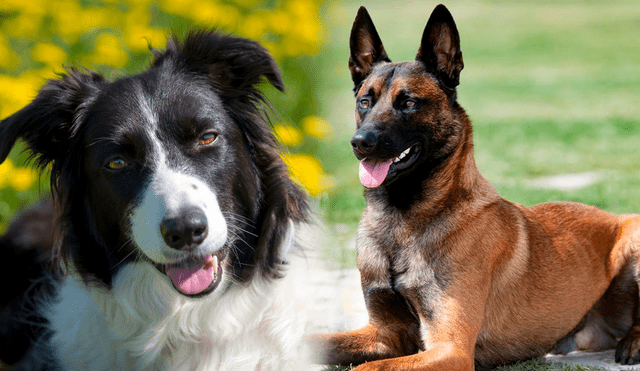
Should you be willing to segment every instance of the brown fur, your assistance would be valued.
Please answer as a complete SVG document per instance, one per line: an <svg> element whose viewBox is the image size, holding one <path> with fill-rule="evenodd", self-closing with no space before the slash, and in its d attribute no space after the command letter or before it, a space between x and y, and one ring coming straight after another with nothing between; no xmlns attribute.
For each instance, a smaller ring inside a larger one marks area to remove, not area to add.
<svg viewBox="0 0 640 371"><path fill-rule="evenodd" d="M600 350L617 346L616 361L623 363L640 362L640 324L638 310L638 247L640 243L640 216L630 215L618 216L590 206L574 203L548 203L526 208L501 198L492 185L480 175L474 161L471 122L457 102L455 91L463 65L457 29L449 12L441 5L434 10L425 30L415 62L391 63L366 10L361 7L353 27L349 65L356 88L358 130L352 141L356 157L383 160L395 157L416 142L418 157L408 168L390 172L382 185L365 191L367 205L357 234L357 261L370 322L362 329L342 333L317 335L312 338L325 354L324 364L362 364L356 370L463 370L486 369L553 351L563 353L579 349Z"/></svg>

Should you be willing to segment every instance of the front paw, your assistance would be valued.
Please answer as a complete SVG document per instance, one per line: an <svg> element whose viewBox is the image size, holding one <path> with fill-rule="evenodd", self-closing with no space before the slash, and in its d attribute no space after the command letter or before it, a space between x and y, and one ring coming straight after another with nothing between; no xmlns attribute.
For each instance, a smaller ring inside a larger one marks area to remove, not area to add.
<svg viewBox="0 0 640 371"><path fill-rule="evenodd" d="M640 362L640 332L632 330L618 343L615 354L615 358L616 362L626 365L631 365L636 364Z"/></svg>
<svg viewBox="0 0 640 371"><path fill-rule="evenodd" d="M374 371L393 370L396 368L385 364L389 362L383 361L374 361L372 362L366 362L353 369L352 371Z"/></svg>

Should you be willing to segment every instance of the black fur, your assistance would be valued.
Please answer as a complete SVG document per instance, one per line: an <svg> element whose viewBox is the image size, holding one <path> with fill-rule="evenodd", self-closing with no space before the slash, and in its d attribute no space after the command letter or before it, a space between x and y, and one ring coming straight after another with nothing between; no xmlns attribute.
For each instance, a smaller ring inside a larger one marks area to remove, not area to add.
<svg viewBox="0 0 640 371"><path fill-rule="evenodd" d="M279 153L280 148L268 125L268 103L258 89L263 77L282 92L284 88L278 67L265 49L253 41L231 36L215 31L192 31L182 40L172 36L165 50L153 50L154 59L148 70L136 75L109 82L95 72L72 69L58 79L49 81L30 104L0 123L0 162L5 160L17 139L24 139L36 165L43 169L51 167L52 194L55 206L55 240L38 247L56 267L71 262L87 283L110 287L114 274L125 264L140 258L129 237L130 227L125 216L139 201L139 191L150 181L149 156L153 156L153 134L161 141L169 161L203 170L204 181L218 190L219 201L232 236L228 246L234 277L240 282L246 282L257 274L270 279L279 277L283 258L278 251L288 227L288 221L300 222L306 219L306 203L304 193L291 180ZM203 150L191 149L187 145L209 126L225 132L225 141L213 149ZM123 153L132 164L124 171L108 176L104 174L104 161L114 152ZM23 262L11 257L14 250L11 232L1 242L0 260L12 259L17 265L26 266L33 263L33 252ZM138 93L154 106L145 108L158 118L157 128L150 126L144 116L147 112L138 106ZM7 316L4 312L0 328L9 329ZM21 292L11 292L6 300L14 300ZM7 363L16 360L6 354L0 354ZM27 228L19 220L14 229ZM22 277L19 287L24 287L27 277Z"/></svg>

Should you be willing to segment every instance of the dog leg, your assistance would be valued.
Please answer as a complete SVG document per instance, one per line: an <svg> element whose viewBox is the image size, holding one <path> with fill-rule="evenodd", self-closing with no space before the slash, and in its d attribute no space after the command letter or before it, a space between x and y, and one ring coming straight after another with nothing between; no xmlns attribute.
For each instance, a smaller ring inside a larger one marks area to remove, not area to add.
<svg viewBox="0 0 640 371"><path fill-rule="evenodd" d="M368 361L404 356L417 353L422 345L418 320L403 297L389 289L377 289L375 290L367 290L366 301L370 319L368 325L360 329L339 333L313 335L311 339L312 344L322 355L319 361L324 364L355 365Z"/></svg>
<svg viewBox="0 0 640 371"><path fill-rule="evenodd" d="M385 370L404 371L434 371L438 370L457 371L470 371L474 369L474 364L473 357L463 352L457 352L452 344L442 344L442 345L434 347L424 352L408 356L365 363L354 369L354 371L381 371Z"/></svg>
<svg viewBox="0 0 640 371"><path fill-rule="evenodd" d="M640 285L640 232L635 232L640 230L640 218L631 216L627 217L622 217L621 228L623 232L625 246L619 250L621 250L620 256L628 257L625 267L622 275L628 277L628 281L635 281L633 289L630 293L634 293L631 301L627 295L628 303L633 307L633 323L630 330L626 335L618 344L616 348L615 357L616 362L623 364L636 364L640 362L640 297L637 290Z"/></svg>
<svg viewBox="0 0 640 371"><path fill-rule="evenodd" d="M368 361L405 356L419 352L418 342L419 338L418 329L402 324L378 326L369 324L361 329L339 333L329 334L315 334L311 341L319 351L323 354L321 363L336 365L356 365Z"/></svg>
<svg viewBox="0 0 640 371"><path fill-rule="evenodd" d="M615 357L616 362L623 364L636 364L640 362L640 305L638 305L638 291L634 290L635 299L630 303L634 303L633 324L630 330L622 340L618 344L616 348ZM640 277L638 277L638 265L636 264L635 278L636 282L640 281Z"/></svg>
<svg viewBox="0 0 640 371"><path fill-rule="evenodd" d="M630 332L619 342L616 349L615 358L616 362L629 365L636 364L640 362L640 325L634 325Z"/></svg>

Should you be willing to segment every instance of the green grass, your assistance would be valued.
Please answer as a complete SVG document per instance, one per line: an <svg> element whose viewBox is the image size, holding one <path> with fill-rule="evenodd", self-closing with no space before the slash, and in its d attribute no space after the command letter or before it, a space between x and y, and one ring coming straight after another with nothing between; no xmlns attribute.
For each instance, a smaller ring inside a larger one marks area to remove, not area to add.
<svg viewBox="0 0 640 371"><path fill-rule="evenodd" d="M640 212L640 98L640 44L630 41L640 39L640 2L630 0L613 2L570 1L558 2L457 1L447 4L459 27L465 67L462 73L458 100L473 121L476 161L481 172L508 199L526 205L555 200L569 200L594 204L613 212ZM329 3L325 10L328 33L328 43L318 60L321 79L321 110L336 129L332 140L319 146L317 154L338 181L338 190L320 200L329 221L350 224L356 223L364 206L362 187L357 180L357 162L350 149L349 140L354 130L354 101L347 63L350 28L360 2ZM405 3L394 1L368 1L366 4L391 59L397 61L413 59L423 30L434 4ZM570 191L547 190L532 188L530 180L537 177L580 172L599 172L603 178L589 187Z"/></svg>
<svg viewBox="0 0 640 371"><path fill-rule="evenodd" d="M600 368L596 368L577 365L572 365L568 364L558 363L547 361L540 359L536 359L522 362L513 365L507 366L498 367L496 371L543 371L541 370L550 371L600 371Z"/></svg>
<svg viewBox="0 0 640 371"><path fill-rule="evenodd" d="M539 359L535 359L527 361L521 362L508 366L502 366L497 368L496 371L601 371L601 369L597 368L559 363L552 362ZM332 366L328 366L321 371L345 371L352 370L354 367Z"/></svg>
<svg viewBox="0 0 640 371"><path fill-rule="evenodd" d="M583 202L617 213L640 212L640 42L640 1L626 0L613 2L571 1L462 1L446 3L459 28L465 66L458 91L458 101L465 108L473 123L476 161L480 170L505 198L524 205L560 200ZM320 206L329 222L342 224L345 230L354 229L364 206L356 159L351 152L349 140L354 130L354 101L350 77L347 65L349 32L361 1L329 2L325 11L329 41L318 60L318 72L322 80L319 104L324 115L335 127L333 139L320 145L317 154L337 180L338 190L320 199ZM435 3L406 2L378 0L365 2L390 57L393 61L412 60L418 48L421 34ZM531 180L538 177L580 172L596 172L602 175L599 181L587 187L569 191L539 189L531 186ZM597 370L592 368L551 363L543 360L534 360L499 369L503 371ZM327 254L343 266L355 267L352 251L345 251L342 244L347 237L332 239L327 245ZM340 371L351 369L331 366L324 370Z"/></svg>

